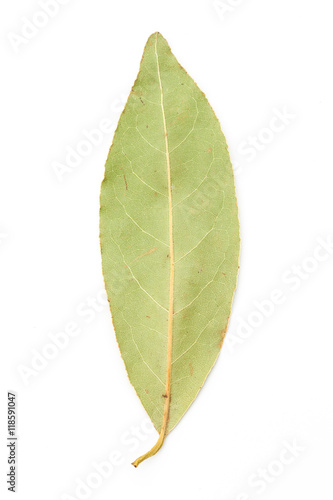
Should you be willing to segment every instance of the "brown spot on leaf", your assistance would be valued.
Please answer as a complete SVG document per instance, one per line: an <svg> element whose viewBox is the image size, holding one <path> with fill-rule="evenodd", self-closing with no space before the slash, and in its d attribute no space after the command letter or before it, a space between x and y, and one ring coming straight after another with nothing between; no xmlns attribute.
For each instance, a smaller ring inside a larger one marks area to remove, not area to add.
<svg viewBox="0 0 333 500"><path fill-rule="evenodd" d="M131 264L138 260L139 259L143 257L152 253L157 250L156 246L155 248L153 248L149 250L143 254L137 257L132 261L131 260Z"/></svg>
<svg viewBox="0 0 333 500"><path fill-rule="evenodd" d="M189 364L190 372L190 376L194 375L193 374L193 367L191 363Z"/></svg>
<svg viewBox="0 0 333 500"><path fill-rule="evenodd" d="M125 172L123 168L120 169L124 172L123 175L123 176L125 183L126 190L128 190L127 180L126 179Z"/></svg>
<svg viewBox="0 0 333 500"><path fill-rule="evenodd" d="M184 119L185 119L187 115L179 115L179 117L178 115L174 121L170 123L170 126L173 126L177 124L177 122L184 121Z"/></svg>
<svg viewBox="0 0 333 500"><path fill-rule="evenodd" d="M221 349L224 341L228 325L229 317L226 324L226 327L220 331L220 339L219 337L218 345L219 349Z"/></svg>

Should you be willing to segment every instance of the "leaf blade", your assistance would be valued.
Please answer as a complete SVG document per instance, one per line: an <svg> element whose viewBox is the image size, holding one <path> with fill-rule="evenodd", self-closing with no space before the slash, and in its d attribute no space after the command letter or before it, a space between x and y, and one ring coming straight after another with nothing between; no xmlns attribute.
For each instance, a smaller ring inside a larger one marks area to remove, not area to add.
<svg viewBox="0 0 333 500"><path fill-rule="evenodd" d="M226 144L217 119L206 98L172 54L167 43L160 34L152 34L146 45L138 76L118 125L106 164L105 177L102 185L100 226L103 272L117 338L130 380L160 435L154 454L163 442L165 435L176 425L197 395L219 353L227 326L238 270L239 236L237 209L232 169Z"/></svg>

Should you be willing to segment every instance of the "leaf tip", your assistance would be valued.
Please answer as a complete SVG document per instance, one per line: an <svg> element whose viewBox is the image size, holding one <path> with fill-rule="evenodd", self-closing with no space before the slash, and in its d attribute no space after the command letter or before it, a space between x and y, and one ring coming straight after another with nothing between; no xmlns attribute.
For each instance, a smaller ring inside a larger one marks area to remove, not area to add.
<svg viewBox="0 0 333 500"><path fill-rule="evenodd" d="M167 43L166 40L160 32L154 32L153 35L152 33L148 39L148 42L152 42L151 43L156 41L156 39L160 39L159 40L164 42Z"/></svg>

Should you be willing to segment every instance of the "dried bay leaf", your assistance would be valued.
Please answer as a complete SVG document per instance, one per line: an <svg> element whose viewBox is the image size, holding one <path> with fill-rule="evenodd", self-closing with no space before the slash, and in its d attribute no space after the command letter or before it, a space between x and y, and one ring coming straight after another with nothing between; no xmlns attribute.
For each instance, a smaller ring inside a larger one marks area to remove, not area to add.
<svg viewBox="0 0 333 500"><path fill-rule="evenodd" d="M226 143L218 121L205 96L172 54L166 40L156 32L147 41L138 75L120 119L106 163L105 174L101 189L100 232L103 273L117 339L130 381L159 434L158 441L152 449L134 462L135 466L158 451L167 435L178 423L197 395L219 354L227 328L238 271L239 245L239 226L233 174Z"/></svg>

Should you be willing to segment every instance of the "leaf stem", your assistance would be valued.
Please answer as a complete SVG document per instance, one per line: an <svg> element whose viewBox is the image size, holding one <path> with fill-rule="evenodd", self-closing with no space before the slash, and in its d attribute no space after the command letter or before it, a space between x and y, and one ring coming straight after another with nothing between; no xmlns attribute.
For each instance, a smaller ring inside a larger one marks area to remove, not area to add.
<svg viewBox="0 0 333 500"><path fill-rule="evenodd" d="M165 399L167 400L166 401L164 409L164 413L162 429L160 433L159 437L156 443L151 449L151 450L146 453L135 460L132 464L136 468L140 463L156 454L159 451L163 444L166 436L167 425L169 417L169 412L170 404L166 402L169 397ZM167 411L167 416L166 414Z"/></svg>

